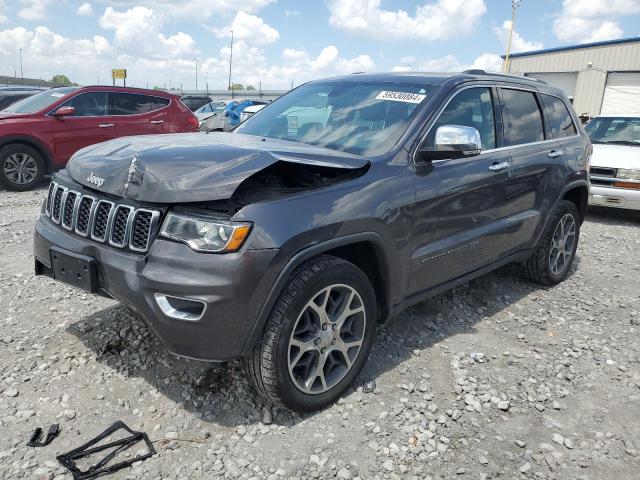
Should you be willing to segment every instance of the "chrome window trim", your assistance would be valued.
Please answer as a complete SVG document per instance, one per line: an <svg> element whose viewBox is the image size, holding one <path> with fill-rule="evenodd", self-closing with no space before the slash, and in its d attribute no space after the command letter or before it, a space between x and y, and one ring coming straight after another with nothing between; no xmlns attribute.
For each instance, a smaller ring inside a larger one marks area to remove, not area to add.
<svg viewBox="0 0 640 480"><path fill-rule="evenodd" d="M75 219L76 219L78 203L81 196L80 192L71 189L67 189L65 193L64 198L63 209L61 213L60 224L62 227L68 231L73 231L75 224ZM77 195L74 201L73 210L71 216L71 224L68 226L64 224L64 219L66 211L66 200L70 193Z"/></svg>
<svg viewBox="0 0 640 480"><path fill-rule="evenodd" d="M132 233L129 239L129 246L130 250L137 252L146 252L149 248L153 233L156 230L160 215L159 211L142 208L135 210L134 218L132 220ZM145 247L141 249L133 245L133 232L135 217L139 212L146 212L151 213L152 216L150 221L149 230L149 235L147 236L146 243Z"/></svg>
<svg viewBox="0 0 640 480"><path fill-rule="evenodd" d="M110 205L111 207L106 223L105 230L105 236L102 238L97 237L94 235L95 225L94 221L91 222L91 226L90 237L93 240L104 244L106 240L110 233L110 229L112 216L115 209L114 207L115 203L107 200L102 199L97 202L96 209L96 213L100 204L104 203ZM95 211L94 214L95 217Z"/></svg>
<svg viewBox="0 0 640 480"><path fill-rule="evenodd" d="M87 230L85 233L78 231L77 216L79 212L80 201L78 204L78 211L76 215L74 230L75 233L83 237L87 237L90 235L92 228L92 221L96 206L97 206L97 198L93 196L89 195L82 195L81 200L86 198L92 201L89 212L89 217L87 223Z"/></svg>
<svg viewBox="0 0 640 480"><path fill-rule="evenodd" d="M546 92L542 92L532 87L528 88L520 85L496 84L482 83L464 86L453 93L438 111L436 116L427 130L418 143L412 155L412 160L414 165L419 165L416 161L416 156L422 145L431 131L434 125L452 100L461 92L468 89L477 88L501 88L527 91L536 94L538 93L553 96L564 101L561 96ZM519 148L545 144L554 142L571 140L581 138L580 131L576 126L577 135L568 137L556 138L552 138L530 143L505 146L486 150L482 150L480 154L465 158L477 158L487 154L493 154ZM446 163L454 160L452 159L434 160L432 164ZM569 111L575 126L575 120L570 109Z"/></svg>
<svg viewBox="0 0 640 480"><path fill-rule="evenodd" d="M113 235L113 228L110 228L108 235L108 241L109 245L119 248L124 248L128 244L129 234L130 233L133 214L136 212L135 208L129 205L120 204L115 207L113 213L113 217L112 222L116 222L115 221L117 214L120 209L128 209L127 220L126 220L124 236L122 243L114 242L112 237ZM111 226L113 227L113 223Z"/></svg>
<svg viewBox="0 0 640 480"><path fill-rule="evenodd" d="M174 103L172 98L149 94L144 94L128 92L122 92L107 90L92 90L88 91L82 92L69 98L61 104L45 113L45 116L52 117L54 112L63 106L74 98L78 97L81 95L89 93L100 93L104 92L107 93L107 114L103 115L85 116L71 116L67 118L99 118L114 117L118 118L125 117L130 117L144 115L151 113L155 113L170 107ZM123 93L147 96L151 98L157 98L169 100L169 103L164 107L146 112L134 114L117 115L109 113L109 101L108 94Z"/></svg>

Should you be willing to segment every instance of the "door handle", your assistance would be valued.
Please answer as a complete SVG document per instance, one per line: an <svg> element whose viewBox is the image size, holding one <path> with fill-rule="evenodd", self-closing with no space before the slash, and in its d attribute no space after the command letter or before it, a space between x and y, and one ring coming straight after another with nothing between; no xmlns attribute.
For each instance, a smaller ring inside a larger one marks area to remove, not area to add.
<svg viewBox="0 0 640 480"><path fill-rule="evenodd" d="M563 151L561 150L552 150L548 153L548 157L551 158L555 158L560 156L563 155Z"/></svg>
<svg viewBox="0 0 640 480"><path fill-rule="evenodd" d="M160 124L164 123L164 120L153 120L149 122L152 124Z"/></svg>
<svg viewBox="0 0 640 480"><path fill-rule="evenodd" d="M489 170L496 172L509 168L510 165L509 162L503 162L501 163L495 163L490 166L489 165Z"/></svg>
<svg viewBox="0 0 640 480"><path fill-rule="evenodd" d="M99 124L98 127L103 128L107 128L112 127L115 125L112 123L102 123L104 124Z"/></svg>

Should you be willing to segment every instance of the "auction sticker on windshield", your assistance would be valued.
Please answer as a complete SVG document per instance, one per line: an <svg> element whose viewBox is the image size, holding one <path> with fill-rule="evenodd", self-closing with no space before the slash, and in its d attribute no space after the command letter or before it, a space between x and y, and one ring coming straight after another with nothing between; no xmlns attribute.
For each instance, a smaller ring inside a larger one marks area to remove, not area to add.
<svg viewBox="0 0 640 480"><path fill-rule="evenodd" d="M380 91L376 98L378 100L386 100L418 104L423 101L427 96L423 94L416 94L408 92Z"/></svg>

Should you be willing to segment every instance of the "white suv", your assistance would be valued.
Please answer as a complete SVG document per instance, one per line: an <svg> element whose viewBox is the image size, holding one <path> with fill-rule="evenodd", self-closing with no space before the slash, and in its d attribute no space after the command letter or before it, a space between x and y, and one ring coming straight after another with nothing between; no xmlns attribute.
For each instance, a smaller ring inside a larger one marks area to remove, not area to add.
<svg viewBox="0 0 640 480"><path fill-rule="evenodd" d="M640 115L605 115L596 117L585 127L593 144L593 154L591 162L590 177L591 186L589 198L589 205L605 206L628 209L640 210Z"/></svg>

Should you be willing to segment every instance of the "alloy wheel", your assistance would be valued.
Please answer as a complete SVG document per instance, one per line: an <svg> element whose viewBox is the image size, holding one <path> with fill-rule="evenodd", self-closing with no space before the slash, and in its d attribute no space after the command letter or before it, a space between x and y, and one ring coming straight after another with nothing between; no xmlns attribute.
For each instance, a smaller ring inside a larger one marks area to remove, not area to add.
<svg viewBox="0 0 640 480"><path fill-rule="evenodd" d="M549 266L553 275L560 275L568 266L572 257L576 239L576 224L573 215L569 214L565 214L557 224L551 240L551 248L549 254Z"/></svg>
<svg viewBox="0 0 640 480"><path fill-rule="evenodd" d="M331 389L347 375L359 354L363 343L367 318L363 302L359 293L349 285L335 284L319 290L303 308L294 325L289 341L287 356L289 376L298 389L307 394L321 394Z"/></svg>
<svg viewBox="0 0 640 480"><path fill-rule="evenodd" d="M31 156L25 153L14 153L6 158L4 162L3 169L5 177L11 182L18 185L25 185L34 181L38 173L38 165L35 159Z"/></svg>

